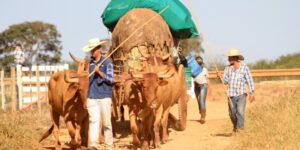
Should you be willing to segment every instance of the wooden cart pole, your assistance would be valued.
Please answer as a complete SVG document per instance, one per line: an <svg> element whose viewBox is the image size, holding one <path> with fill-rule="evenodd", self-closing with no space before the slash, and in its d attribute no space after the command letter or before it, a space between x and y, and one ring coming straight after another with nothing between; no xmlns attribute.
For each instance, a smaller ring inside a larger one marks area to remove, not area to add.
<svg viewBox="0 0 300 150"><path fill-rule="evenodd" d="M11 90L12 90L11 93L11 100L12 98L11 105L12 117L15 118L16 114L16 109L17 105L16 100L17 100L16 85L16 71L14 67L11 67Z"/></svg>
<svg viewBox="0 0 300 150"><path fill-rule="evenodd" d="M1 106L4 111L5 111L5 103L6 105L5 93L4 78L4 72L3 68L2 68L0 76L1 88L1 100L2 104L1 102L2 105Z"/></svg>
<svg viewBox="0 0 300 150"><path fill-rule="evenodd" d="M38 111L40 115L41 113L41 106L40 93L39 95L40 89L40 82L39 78L40 78L39 66L37 66L36 71L36 76L37 82L36 80L37 84L36 82L37 88L37 97Z"/></svg>

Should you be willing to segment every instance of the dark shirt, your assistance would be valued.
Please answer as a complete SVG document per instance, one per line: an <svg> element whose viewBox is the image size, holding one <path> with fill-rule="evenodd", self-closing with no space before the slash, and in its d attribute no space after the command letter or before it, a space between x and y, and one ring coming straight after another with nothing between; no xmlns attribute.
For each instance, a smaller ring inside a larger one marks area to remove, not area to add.
<svg viewBox="0 0 300 150"><path fill-rule="evenodd" d="M103 78L101 77L96 73L93 74L90 78L90 82L88 94L88 98L95 99L111 98L112 96L112 87L114 72L113 66L112 62L108 59L100 66L99 67L100 71L104 73L104 77ZM97 62L95 60L91 60L89 70L89 72L92 72L96 66L97 65L106 57L102 56L101 55L101 59Z"/></svg>

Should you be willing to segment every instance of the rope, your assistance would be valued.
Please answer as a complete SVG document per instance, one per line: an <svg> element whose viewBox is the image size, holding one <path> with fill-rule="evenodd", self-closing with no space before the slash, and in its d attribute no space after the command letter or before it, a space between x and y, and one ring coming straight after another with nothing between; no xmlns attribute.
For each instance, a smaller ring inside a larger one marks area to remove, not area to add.
<svg viewBox="0 0 300 150"><path fill-rule="evenodd" d="M155 19L155 17L159 16L164 12L171 6L169 5L164 8L157 14L152 17L138 28L133 32L123 41L108 55L95 67L97 67L101 66L110 56L114 53L123 45L132 37L137 33L137 31L141 29L150 22L154 19ZM93 71L89 74L89 77L93 75L95 72L95 70Z"/></svg>
<svg viewBox="0 0 300 150"><path fill-rule="evenodd" d="M192 16L194 16L193 19L195 20L199 33L200 31L200 23L197 18L195 14L197 14L193 11L191 3L191 0L187 0L188 4L188 6L190 9ZM220 76L219 78L222 84L222 86L228 98L229 102L230 110L233 106L232 101L230 97L227 94L226 85L225 85L223 80ZM216 72L219 73L219 70L215 61L215 59L214 55L211 55L211 58L213 59L211 59L214 65ZM213 54L212 48L211 50L208 46L207 49L211 52L209 53ZM204 32L200 32L202 33L202 38L204 38Z"/></svg>

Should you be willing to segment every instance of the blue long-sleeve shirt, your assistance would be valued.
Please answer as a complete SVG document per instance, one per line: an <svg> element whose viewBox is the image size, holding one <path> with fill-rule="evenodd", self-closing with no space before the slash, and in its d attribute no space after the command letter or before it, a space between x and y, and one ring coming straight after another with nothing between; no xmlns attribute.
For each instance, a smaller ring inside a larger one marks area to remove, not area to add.
<svg viewBox="0 0 300 150"><path fill-rule="evenodd" d="M90 78L90 82L88 94L88 98L93 99L101 99L109 97L111 98L112 96L112 86L114 74L114 71L112 62L108 59L100 66L99 67L100 71L104 73L104 77L103 78L96 73L93 74ZM100 60L97 62L94 60L93 59L90 63L89 72L90 72L94 71L95 67L106 57L102 56L101 56Z"/></svg>

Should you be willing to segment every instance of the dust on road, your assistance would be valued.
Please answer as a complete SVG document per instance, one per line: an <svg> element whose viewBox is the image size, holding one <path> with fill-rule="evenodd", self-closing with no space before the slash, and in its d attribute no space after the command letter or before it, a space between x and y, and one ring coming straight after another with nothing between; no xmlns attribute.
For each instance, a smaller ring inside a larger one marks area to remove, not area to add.
<svg viewBox="0 0 300 150"><path fill-rule="evenodd" d="M169 139L166 144L162 144L161 147L162 150L185 150L183 149L192 150L220 150L228 148L233 141L233 137L229 136L232 130L232 126L228 114L228 108L226 100L220 101L207 101L207 115L205 124L200 124L199 120L200 116L198 111L197 102L196 100L190 99L188 103L188 115L187 126L185 131L176 131L170 128ZM117 126L117 136L114 140L114 150L122 150L133 149L133 145L131 144L132 138L128 120L128 113L125 113L126 122L118 122ZM61 131L60 139L63 143L69 141L69 136L67 131L64 127ZM175 104L171 111L175 116L178 116L177 107Z"/></svg>

